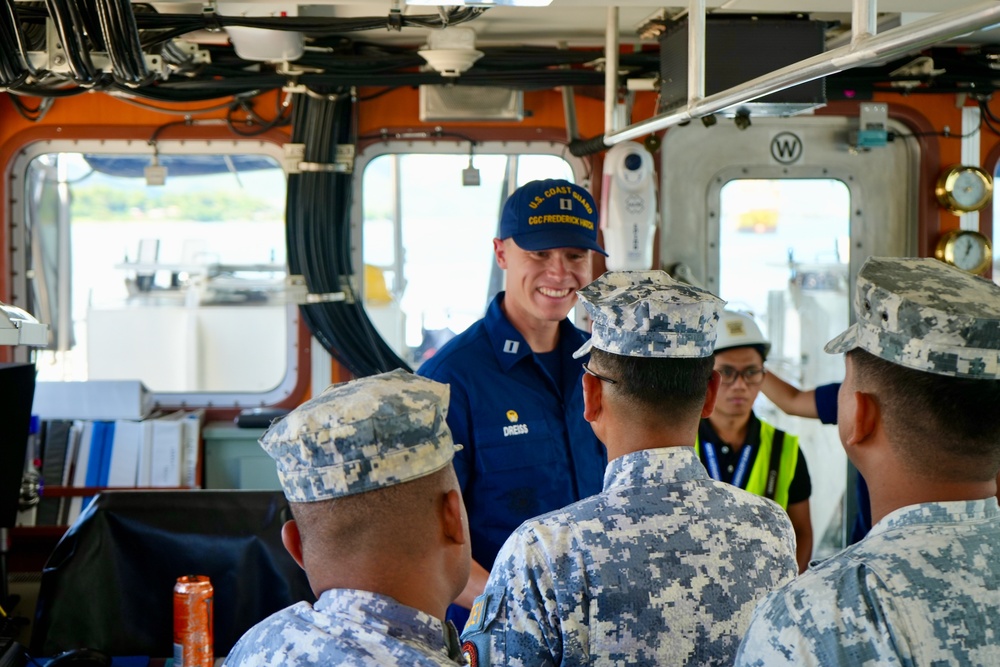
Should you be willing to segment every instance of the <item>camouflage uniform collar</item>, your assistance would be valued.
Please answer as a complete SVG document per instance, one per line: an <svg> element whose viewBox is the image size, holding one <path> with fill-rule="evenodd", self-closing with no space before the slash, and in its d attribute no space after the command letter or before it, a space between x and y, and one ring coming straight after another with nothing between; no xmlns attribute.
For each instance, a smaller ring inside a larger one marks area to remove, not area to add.
<svg viewBox="0 0 1000 667"><path fill-rule="evenodd" d="M692 446L675 446L643 450L627 454L610 461L604 475L604 492L619 487L634 486L652 480L664 482L681 482L708 478L707 472L699 460Z"/></svg>
<svg viewBox="0 0 1000 667"><path fill-rule="evenodd" d="M389 636L402 641L411 640L424 646L441 651L454 661L460 653L452 655L458 649L457 634L453 625L417 609L402 604L391 597L374 592L354 589L330 589L322 593L313 608L331 617L342 616L356 617L357 621Z"/></svg>
<svg viewBox="0 0 1000 667"><path fill-rule="evenodd" d="M460 634L451 620L445 620L444 625L446 650L449 658L458 664L463 665L467 664L462 647L462 643L460 639Z"/></svg>
<svg viewBox="0 0 1000 667"><path fill-rule="evenodd" d="M868 535L878 535L899 528L911 528L916 526L946 523L963 523L973 521L994 520L1000 517L1000 505L995 497L984 499L921 503L900 508L883 517L870 531Z"/></svg>

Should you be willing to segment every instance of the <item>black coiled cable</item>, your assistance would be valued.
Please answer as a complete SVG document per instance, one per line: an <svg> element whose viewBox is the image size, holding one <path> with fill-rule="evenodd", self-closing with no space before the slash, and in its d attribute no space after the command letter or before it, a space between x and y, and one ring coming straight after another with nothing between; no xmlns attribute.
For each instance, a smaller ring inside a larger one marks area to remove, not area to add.
<svg viewBox="0 0 1000 667"><path fill-rule="evenodd" d="M28 54L29 49L20 25L20 20L16 9L13 0L4 0L4 5L0 12L0 86L9 87L15 87L25 81L28 75L34 73Z"/></svg>
<svg viewBox="0 0 1000 667"><path fill-rule="evenodd" d="M83 17L76 3L72 0L46 0L46 6L60 40L66 60L74 80L79 84L88 85L94 84L99 78L90 56L91 45L87 38Z"/></svg>
<svg viewBox="0 0 1000 667"><path fill-rule="evenodd" d="M128 86L138 86L150 82L153 77L146 64L132 6L130 0L96 0L94 10L100 26L100 30L112 67L112 73L117 81Z"/></svg>
<svg viewBox="0 0 1000 667"><path fill-rule="evenodd" d="M349 301L301 305L300 310L306 324L325 349L357 378L398 368L409 369L406 363L394 353L380 336L364 310L361 294L355 291L350 279L354 274L351 247L350 213L352 175L338 172L308 171L289 176L286 219L289 272L304 277L310 293L319 294L346 292ZM292 142L305 144L305 162L322 164L335 163L337 144L353 143L352 100L346 94L313 96L297 94L293 97Z"/></svg>

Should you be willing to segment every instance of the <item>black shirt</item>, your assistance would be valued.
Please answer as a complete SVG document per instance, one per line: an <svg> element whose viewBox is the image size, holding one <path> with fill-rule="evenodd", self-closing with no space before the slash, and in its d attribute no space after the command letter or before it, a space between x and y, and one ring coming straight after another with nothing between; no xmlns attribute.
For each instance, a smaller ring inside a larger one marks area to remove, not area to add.
<svg viewBox="0 0 1000 667"><path fill-rule="evenodd" d="M733 445L722 440L714 430L709 419L701 419L698 436L701 443L709 442L715 445L720 474L723 482L731 483L742 449L736 449ZM803 453L800 446L795 469L788 491L788 504L791 505L808 499L811 494L811 481ZM752 411L747 427L746 440L742 446L752 445L753 451L746 470L751 470L759 453L760 435L760 421ZM708 469L704 447L700 451L700 460Z"/></svg>

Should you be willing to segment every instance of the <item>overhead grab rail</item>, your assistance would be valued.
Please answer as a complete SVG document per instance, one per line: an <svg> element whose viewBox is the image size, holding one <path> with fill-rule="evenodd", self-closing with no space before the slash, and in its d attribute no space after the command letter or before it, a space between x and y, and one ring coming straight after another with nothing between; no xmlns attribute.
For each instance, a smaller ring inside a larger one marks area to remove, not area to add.
<svg viewBox="0 0 1000 667"><path fill-rule="evenodd" d="M939 13L905 26L897 27L876 36L876 0L853 0L851 43L798 62L704 98L705 76L704 65L705 43L704 34L705 0L691 0L689 7L690 31L689 35L688 86L689 100L685 108L663 113L604 136L604 145L609 146L640 137L697 118L803 83L855 67L878 63L957 36L1000 23L1000 2L991 0L968 7Z"/></svg>

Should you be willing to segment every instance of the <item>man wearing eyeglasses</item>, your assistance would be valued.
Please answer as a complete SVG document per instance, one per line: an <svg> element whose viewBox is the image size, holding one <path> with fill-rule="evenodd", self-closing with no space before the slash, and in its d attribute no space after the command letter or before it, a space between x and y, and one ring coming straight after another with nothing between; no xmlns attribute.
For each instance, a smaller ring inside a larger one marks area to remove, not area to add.
<svg viewBox="0 0 1000 667"><path fill-rule="evenodd" d="M770 345L751 316L740 312L724 311L719 326L719 334L715 352L714 368L721 374L721 383L714 411L709 417L701 420L696 448L700 459L713 479L729 483L753 493L774 500L786 510L793 525L796 538L796 557L800 573L806 571L811 556L813 539L809 505L811 483L807 466L796 437L783 432L758 418L752 410L765 375L764 364Z"/></svg>

